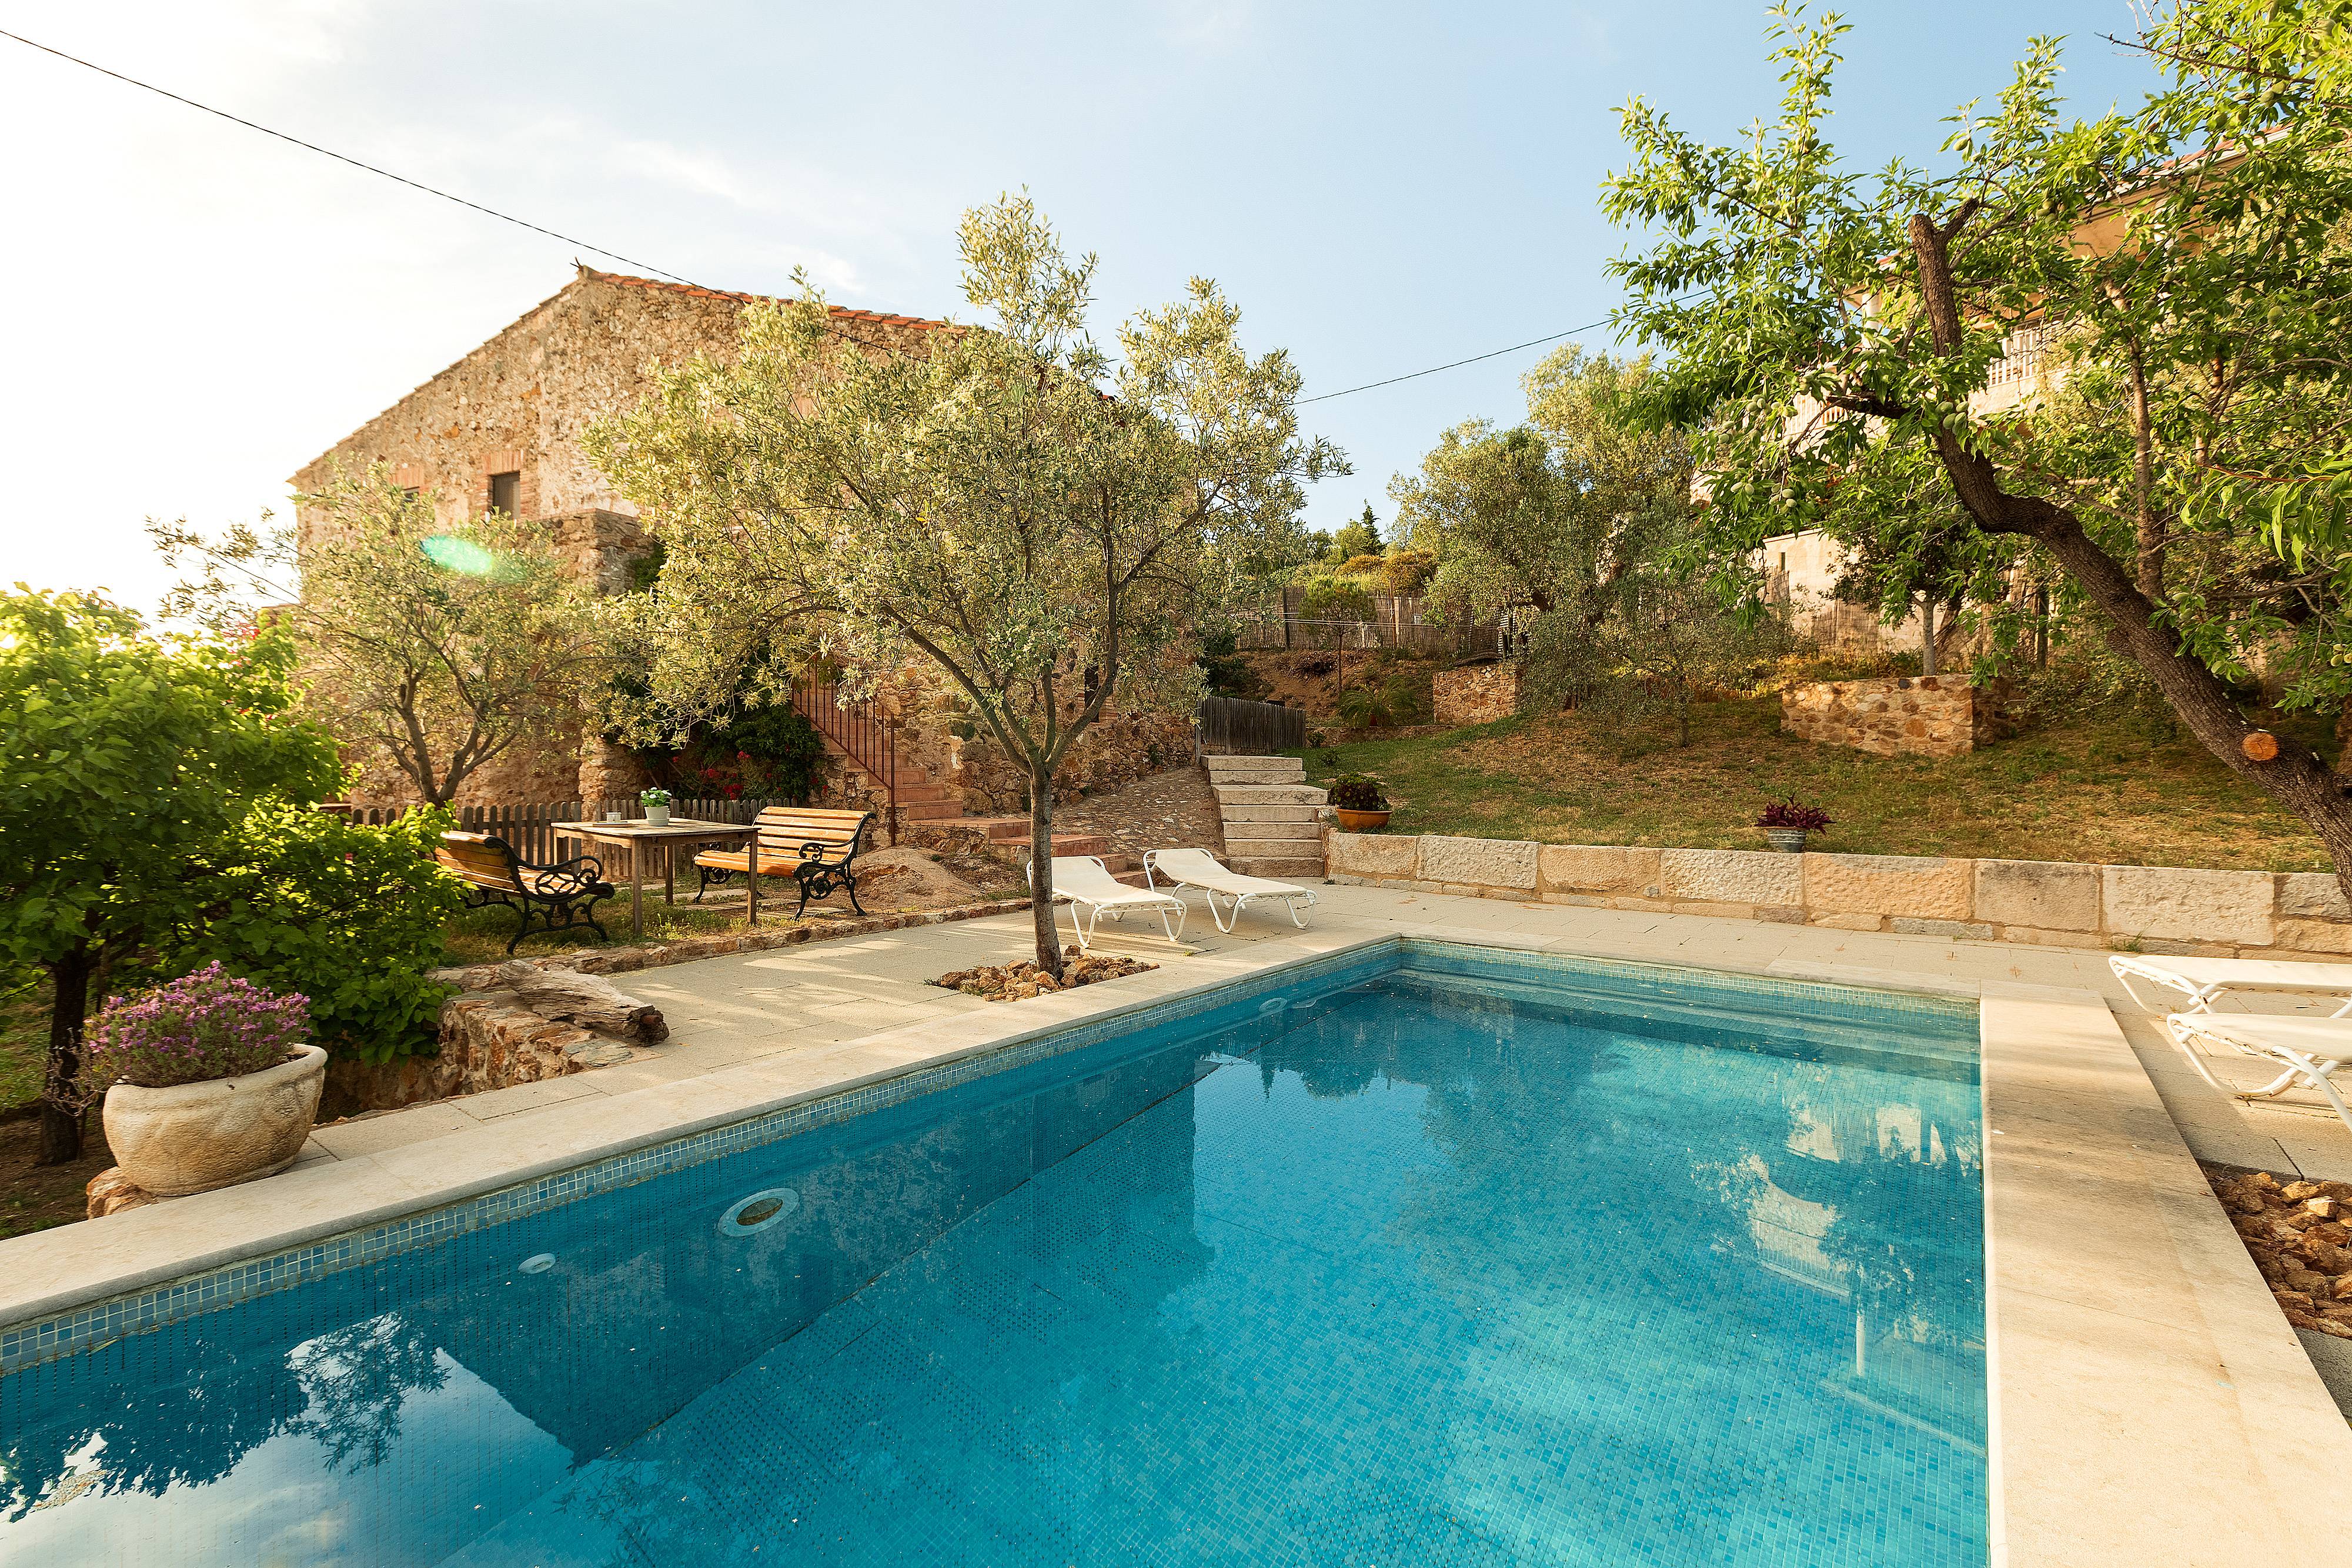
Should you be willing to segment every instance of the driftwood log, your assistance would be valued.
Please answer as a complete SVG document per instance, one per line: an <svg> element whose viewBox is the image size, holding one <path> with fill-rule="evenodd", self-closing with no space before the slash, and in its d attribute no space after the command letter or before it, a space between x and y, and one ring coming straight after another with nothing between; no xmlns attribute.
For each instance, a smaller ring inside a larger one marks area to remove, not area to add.
<svg viewBox="0 0 2352 1568"><path fill-rule="evenodd" d="M551 1020L569 1022L595 1032L642 1044L654 1044L667 1039L669 1030L659 1009L622 992L604 977L565 968L541 968L523 960L500 966L498 975L498 988L513 992L526 1008Z"/></svg>

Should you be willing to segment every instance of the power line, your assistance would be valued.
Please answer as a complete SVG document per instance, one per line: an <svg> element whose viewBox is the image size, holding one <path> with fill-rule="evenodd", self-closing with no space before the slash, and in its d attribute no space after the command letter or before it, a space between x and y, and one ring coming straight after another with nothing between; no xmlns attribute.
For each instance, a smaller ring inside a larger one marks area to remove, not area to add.
<svg viewBox="0 0 2352 1568"><path fill-rule="evenodd" d="M657 277L691 287L702 287L679 275L546 227L208 105L1 28L0 37L171 100L484 214L600 255ZM1549 343L1611 324L1607 318L1534 340L1444 364L1297 401L1300 405L1339 398L1419 378Z"/></svg>
<svg viewBox="0 0 2352 1568"><path fill-rule="evenodd" d="M0 36L68 62L196 110L492 217L567 243L671 281L699 287L685 277L412 179L200 102L0 28Z"/></svg>
<svg viewBox="0 0 2352 1568"><path fill-rule="evenodd" d="M1414 379L1548 343L1609 325L1610 319L1605 319L1518 344L1437 366L1314 397L1297 400L1299 404L1326 401Z"/></svg>

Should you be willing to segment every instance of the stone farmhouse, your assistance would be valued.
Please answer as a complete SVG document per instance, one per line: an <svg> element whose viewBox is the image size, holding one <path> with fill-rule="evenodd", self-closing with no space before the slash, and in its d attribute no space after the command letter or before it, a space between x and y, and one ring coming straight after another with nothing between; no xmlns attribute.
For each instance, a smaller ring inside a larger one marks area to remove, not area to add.
<svg viewBox="0 0 2352 1568"><path fill-rule="evenodd" d="M308 464L290 479L298 494L320 490L335 469L388 464L400 485L432 496L441 518L455 524L496 508L543 526L578 571L604 592L626 590L649 545L631 506L586 456L582 439L594 423L633 406L646 391L647 364L678 365L698 352L724 358L736 351L740 310L764 298L582 267L570 283ZM895 738L889 766L897 816L916 821L1022 809L1022 789L1014 769L954 719L936 682L911 669L892 679L886 703ZM646 779L635 757L584 727L515 747L467 781L458 804L593 802L635 792ZM1192 747L1190 715L1109 715L1074 751L1060 781L1071 793L1129 779ZM842 344L866 351L920 353L943 321L835 307L831 313ZM857 743L829 746L835 794L884 804L877 760ZM366 770L352 789L355 803L394 806L415 799L405 781L385 767ZM296 519L304 549L313 546L322 519L298 503Z"/></svg>

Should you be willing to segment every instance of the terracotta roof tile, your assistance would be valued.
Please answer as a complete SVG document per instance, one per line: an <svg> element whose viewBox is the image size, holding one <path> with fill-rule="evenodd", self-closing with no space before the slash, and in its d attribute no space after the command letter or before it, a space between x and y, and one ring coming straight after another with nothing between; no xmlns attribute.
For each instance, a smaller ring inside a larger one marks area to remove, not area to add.
<svg viewBox="0 0 2352 1568"><path fill-rule="evenodd" d="M667 291L697 298L730 299L745 304L782 302L779 298L741 292L715 290L692 285L583 268L583 272L604 282L631 287ZM833 318L842 320L932 329L952 329L950 323L929 319L832 306L827 308Z"/></svg>

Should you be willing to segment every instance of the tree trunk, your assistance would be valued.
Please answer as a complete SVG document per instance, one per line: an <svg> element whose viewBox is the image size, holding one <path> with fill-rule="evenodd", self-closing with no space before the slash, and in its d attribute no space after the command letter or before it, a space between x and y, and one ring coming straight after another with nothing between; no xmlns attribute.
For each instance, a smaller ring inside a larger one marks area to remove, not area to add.
<svg viewBox="0 0 2352 1568"><path fill-rule="evenodd" d="M2179 651L2174 633L2156 624L2153 604L2140 592L2133 577L2068 515L2046 503L2017 503L2037 508L2030 532L2043 544L2110 622L2116 646L2150 676L2166 701L2192 736L2231 770L2263 789L2300 818L2327 847L2340 887L2352 898L2352 800L2347 800L2342 778L2318 754L2283 737L2272 760L2256 762L2246 755L2242 744L2256 729L2239 712L2222 682L2201 662Z"/></svg>
<svg viewBox="0 0 2352 1568"><path fill-rule="evenodd" d="M1922 658L1921 672L1923 676L1934 676L1938 674L1936 598L1932 592L1923 592L1921 596L1922 642Z"/></svg>
<svg viewBox="0 0 2352 1568"><path fill-rule="evenodd" d="M68 1164L80 1157L82 1150L82 1110L79 1098L81 1053L93 956L84 943L47 966L55 991L42 1101L38 1166Z"/></svg>
<svg viewBox="0 0 2352 1568"><path fill-rule="evenodd" d="M1053 902L1052 861L1052 774L1034 770L1030 783L1033 919L1038 967L1059 981L1066 967Z"/></svg>

